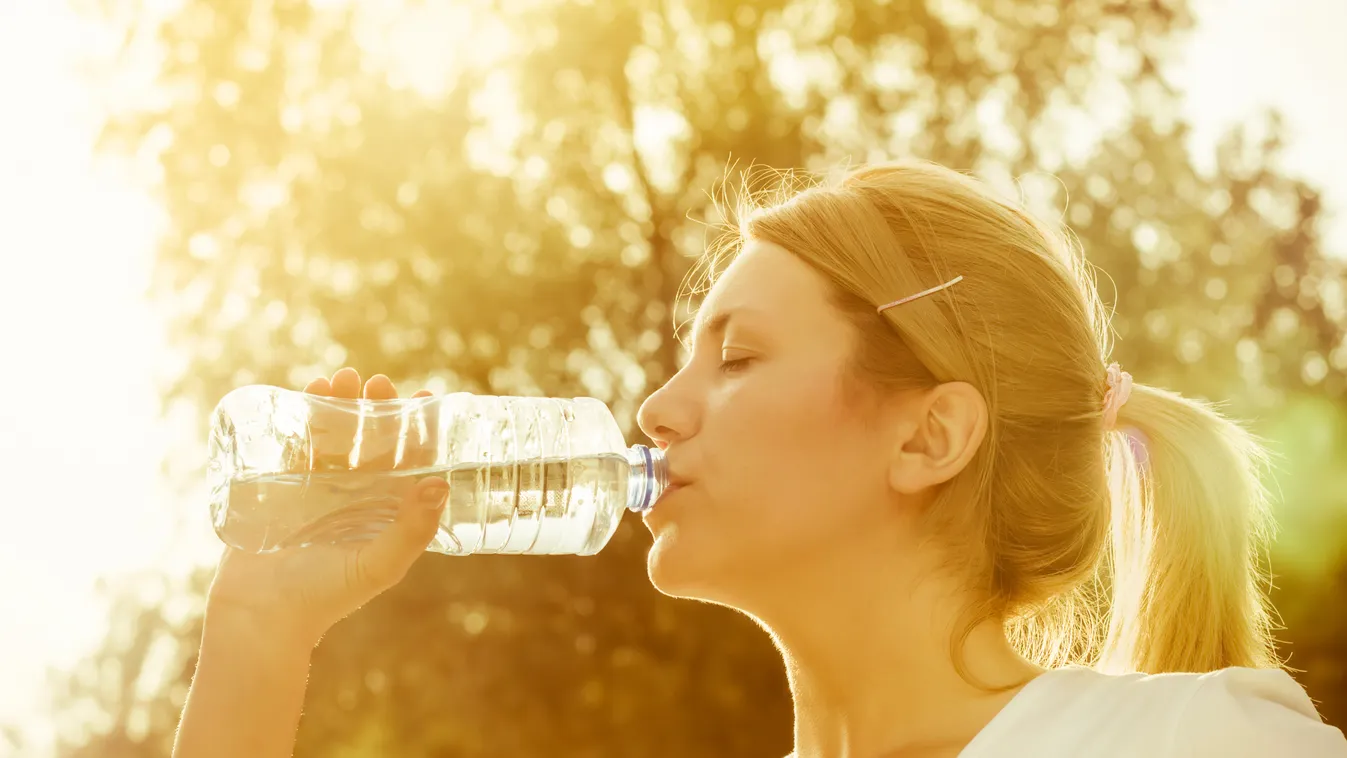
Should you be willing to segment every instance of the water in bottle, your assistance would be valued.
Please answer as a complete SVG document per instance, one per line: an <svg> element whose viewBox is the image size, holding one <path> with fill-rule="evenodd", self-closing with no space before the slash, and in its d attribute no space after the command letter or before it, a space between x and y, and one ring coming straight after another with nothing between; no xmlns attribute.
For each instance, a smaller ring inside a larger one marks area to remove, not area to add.
<svg viewBox="0 0 1347 758"><path fill-rule="evenodd" d="M208 472L213 522L221 539L239 549L256 552L369 539L391 523L406 492L425 476L442 476L450 482L450 495L430 550L457 555L477 553L594 554L612 537L623 512L648 510L664 488L666 475L662 451L638 445L628 448L607 406L593 399L506 398L457 394L441 397L382 401L338 399L255 385L230 392L215 409Z"/></svg>

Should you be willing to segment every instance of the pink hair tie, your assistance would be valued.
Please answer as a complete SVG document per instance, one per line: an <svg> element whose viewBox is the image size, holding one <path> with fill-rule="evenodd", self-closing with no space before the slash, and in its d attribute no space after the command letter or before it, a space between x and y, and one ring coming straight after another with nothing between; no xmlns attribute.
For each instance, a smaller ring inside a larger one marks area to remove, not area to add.
<svg viewBox="0 0 1347 758"><path fill-rule="evenodd" d="M945 283L923 291L877 307L877 312L882 314L886 310L921 298L945 289L950 287L959 282L963 279L962 274Z"/></svg>
<svg viewBox="0 0 1347 758"><path fill-rule="evenodd" d="M1132 376L1127 371L1122 371L1119 364L1115 362L1107 366L1107 379L1108 389L1105 396L1103 413L1104 427L1107 432L1115 429L1119 410L1126 403L1130 396L1133 384Z"/></svg>

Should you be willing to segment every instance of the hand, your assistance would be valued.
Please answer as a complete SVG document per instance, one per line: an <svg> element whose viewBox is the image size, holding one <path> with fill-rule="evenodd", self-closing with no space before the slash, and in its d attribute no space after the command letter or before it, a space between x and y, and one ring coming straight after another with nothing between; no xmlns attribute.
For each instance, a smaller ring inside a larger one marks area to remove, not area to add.
<svg viewBox="0 0 1347 758"><path fill-rule="evenodd" d="M399 504L394 521L369 541L287 548L261 555L226 547L208 595L207 617L227 617L233 626L251 627L268 640L312 647L332 625L401 580L435 535L448 492L448 483L441 477L426 477L411 486ZM317 378L304 391L314 395L353 399L361 396L361 378L353 368L343 368L329 379ZM315 440L314 458L348 462L354 429L342 435L334 423L323 441ZM364 385L363 396L368 399L395 399L398 393L389 378L376 374ZM379 468L383 461L356 461L355 468ZM428 397L431 393L422 389L412 397Z"/></svg>

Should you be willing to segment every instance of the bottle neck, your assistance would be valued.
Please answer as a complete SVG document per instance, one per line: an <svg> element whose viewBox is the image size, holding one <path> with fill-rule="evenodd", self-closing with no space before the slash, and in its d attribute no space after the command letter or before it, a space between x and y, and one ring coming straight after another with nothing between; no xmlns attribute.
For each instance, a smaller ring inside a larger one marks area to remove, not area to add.
<svg viewBox="0 0 1347 758"><path fill-rule="evenodd" d="M650 509L666 488L668 480L667 464L663 450L642 445L633 445L627 452L627 457L631 467L627 507L630 511L640 513Z"/></svg>

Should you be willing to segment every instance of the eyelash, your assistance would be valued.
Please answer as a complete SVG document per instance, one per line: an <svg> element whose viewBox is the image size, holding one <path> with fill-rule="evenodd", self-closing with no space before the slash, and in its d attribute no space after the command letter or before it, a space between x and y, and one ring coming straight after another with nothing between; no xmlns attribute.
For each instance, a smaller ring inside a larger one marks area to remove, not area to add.
<svg viewBox="0 0 1347 758"><path fill-rule="evenodd" d="M753 358L745 358L721 361L720 370L724 373L736 373L743 370L753 361Z"/></svg>

